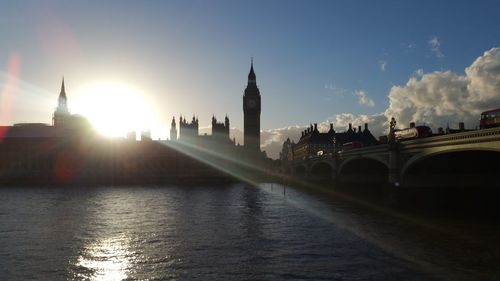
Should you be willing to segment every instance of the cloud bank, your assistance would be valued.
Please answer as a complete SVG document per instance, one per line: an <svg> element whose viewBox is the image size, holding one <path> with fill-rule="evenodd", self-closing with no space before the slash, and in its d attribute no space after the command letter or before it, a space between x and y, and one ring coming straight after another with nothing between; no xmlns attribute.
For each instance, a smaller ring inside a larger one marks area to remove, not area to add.
<svg viewBox="0 0 500 281"><path fill-rule="evenodd" d="M388 118L395 117L399 124L406 125L410 122L424 123L434 127L444 127L448 123L453 124L463 121L469 129L478 126L478 120L481 112L493 108L500 107L500 48L492 48L476 59L470 66L465 69L465 74L461 75L448 71L438 71L426 74L418 73L422 75L411 77L404 86L393 86L389 93L389 107L383 114Z"/></svg>
<svg viewBox="0 0 500 281"><path fill-rule="evenodd" d="M370 131L376 136L385 134L388 127L388 121L392 117L396 118L399 128L407 127L410 122L429 125L434 131L438 127L446 127L447 123L452 127L458 127L458 122L464 122L467 128L477 128L479 116L482 111L500 107L500 48L492 48L479 57L469 66L465 70L465 74L459 74L449 71L437 71L430 73L425 73L420 69L415 72L405 85L398 85L391 88L388 95L389 105L385 111L374 115L356 115L349 113L337 114L318 124L320 129L325 130L329 129L329 123L333 123L336 131L346 131L349 122L358 127L368 122ZM266 151L269 157L278 158L282 143L288 138L297 141L307 124L267 130L261 132L261 148ZM436 37L429 41L430 47L434 46L436 57L440 52L440 40ZM370 105L370 99L365 94L364 105ZM358 100L361 105L363 95L358 93Z"/></svg>

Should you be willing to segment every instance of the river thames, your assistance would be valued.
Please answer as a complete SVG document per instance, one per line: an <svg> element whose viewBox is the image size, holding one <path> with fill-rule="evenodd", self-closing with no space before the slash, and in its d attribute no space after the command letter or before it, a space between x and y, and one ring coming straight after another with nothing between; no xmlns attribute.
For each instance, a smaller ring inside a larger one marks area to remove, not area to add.
<svg viewBox="0 0 500 281"><path fill-rule="evenodd" d="M498 242L500 227L495 219L473 220L404 214L357 201L357 203L325 193L312 193L276 184L261 184L257 186L236 183L224 185L136 187L45 188L0 188L0 280L289 280L498 280L500 276L500 247Z"/></svg>

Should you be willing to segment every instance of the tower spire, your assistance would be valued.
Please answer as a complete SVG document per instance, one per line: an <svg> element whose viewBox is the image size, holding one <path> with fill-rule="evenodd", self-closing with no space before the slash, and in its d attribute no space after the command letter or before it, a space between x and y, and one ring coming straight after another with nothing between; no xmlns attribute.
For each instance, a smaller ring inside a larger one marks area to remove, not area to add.
<svg viewBox="0 0 500 281"><path fill-rule="evenodd" d="M58 100L58 104L57 111L66 113L68 112L67 103L67 99L66 95L65 88L64 76L63 75L61 87L61 91Z"/></svg>
<svg viewBox="0 0 500 281"><path fill-rule="evenodd" d="M174 141L177 140L177 131L175 119L175 116L173 116L171 124L170 133L170 141ZM180 120L180 127L182 127L182 124Z"/></svg>
<svg viewBox="0 0 500 281"><path fill-rule="evenodd" d="M251 59L251 67L250 71L248 75L248 83L251 84L249 83L255 84L256 82L256 77L253 66L253 56Z"/></svg>
<svg viewBox="0 0 500 281"><path fill-rule="evenodd" d="M66 98L65 87L64 77L63 75L62 80L61 89L60 96Z"/></svg>
<svg viewBox="0 0 500 281"><path fill-rule="evenodd" d="M53 125L56 126L63 126L65 125L70 114L68 110L67 103L67 99L65 90L64 75L62 79L61 90L58 99L58 104L53 115Z"/></svg>

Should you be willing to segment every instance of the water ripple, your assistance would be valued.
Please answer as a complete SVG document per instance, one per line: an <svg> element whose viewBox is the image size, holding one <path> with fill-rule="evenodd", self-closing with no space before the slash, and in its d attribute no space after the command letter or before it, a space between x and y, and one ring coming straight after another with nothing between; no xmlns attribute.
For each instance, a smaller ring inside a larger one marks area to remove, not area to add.
<svg viewBox="0 0 500 281"><path fill-rule="evenodd" d="M241 184L223 186L149 187L140 188L108 187L80 189L46 188L40 189L0 189L0 280L7 280L247 280L469 280L473 279L499 280L500 270L496 266L500 260L497 244L481 244L480 241L494 241L500 232L498 225L483 227L465 224L453 226L480 242L473 243L455 238L447 237L398 218L367 211L334 199L320 198L291 189L284 194L278 185L262 185L255 187Z"/></svg>

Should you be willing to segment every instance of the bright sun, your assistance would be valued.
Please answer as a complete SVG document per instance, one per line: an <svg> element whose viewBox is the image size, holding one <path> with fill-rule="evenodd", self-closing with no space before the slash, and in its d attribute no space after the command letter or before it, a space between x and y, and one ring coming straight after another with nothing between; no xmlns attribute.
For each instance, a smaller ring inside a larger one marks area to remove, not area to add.
<svg viewBox="0 0 500 281"><path fill-rule="evenodd" d="M135 89L126 85L117 83L115 84L95 84L81 89L73 101L69 101L70 110L87 117L97 131L104 135L113 137L120 136L125 136L126 133L133 131L138 132L142 130L152 130L156 125L154 115L143 94Z"/></svg>

